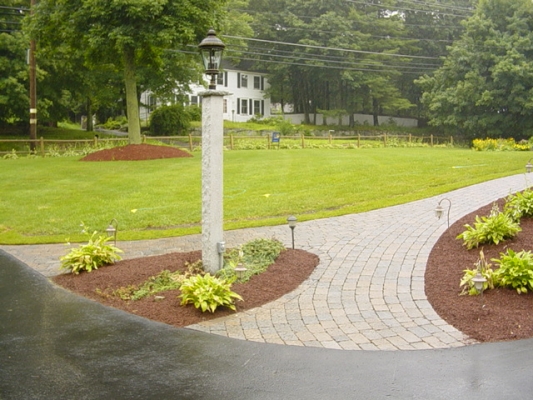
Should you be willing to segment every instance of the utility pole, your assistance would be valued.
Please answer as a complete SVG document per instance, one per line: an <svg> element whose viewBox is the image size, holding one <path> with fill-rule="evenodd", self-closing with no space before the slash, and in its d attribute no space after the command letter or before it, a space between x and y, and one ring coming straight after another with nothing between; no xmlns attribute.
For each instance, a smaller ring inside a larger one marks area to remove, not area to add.
<svg viewBox="0 0 533 400"><path fill-rule="evenodd" d="M35 40L32 38L30 41L29 58L29 75L30 97L30 121L30 150L34 151L36 147L37 133L37 96L36 91L37 87L36 72L36 61L35 57L36 45ZM30 15L33 15L36 2L36 0L31 0Z"/></svg>

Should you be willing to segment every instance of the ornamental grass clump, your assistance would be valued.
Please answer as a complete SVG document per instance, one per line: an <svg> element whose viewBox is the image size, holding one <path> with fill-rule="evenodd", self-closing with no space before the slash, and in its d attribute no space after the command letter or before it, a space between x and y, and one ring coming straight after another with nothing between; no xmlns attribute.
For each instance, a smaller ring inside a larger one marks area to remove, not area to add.
<svg viewBox="0 0 533 400"><path fill-rule="evenodd" d="M495 204L492 209L490 215L481 217L477 216L473 227L468 224L465 225L466 230L457 236L457 239L462 239L465 246L469 249L476 248L482 244L497 244L506 239L513 238L517 233L521 231L520 225L507 212L500 212L498 206Z"/></svg>

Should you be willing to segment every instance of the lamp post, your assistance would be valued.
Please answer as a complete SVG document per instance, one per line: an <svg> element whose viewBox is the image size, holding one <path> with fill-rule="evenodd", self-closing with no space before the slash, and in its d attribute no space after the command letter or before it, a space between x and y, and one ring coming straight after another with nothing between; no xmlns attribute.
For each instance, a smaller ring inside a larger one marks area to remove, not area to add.
<svg viewBox="0 0 533 400"><path fill-rule="evenodd" d="M440 200L435 210L435 213L438 219L439 219L442 217L444 209L441 204L445 199L449 203L447 215L447 219L448 229L450 225L450 218L451 202L452 201L447 198L444 198Z"/></svg>
<svg viewBox="0 0 533 400"><path fill-rule="evenodd" d="M109 237L113 237L114 239L114 244L116 247L117 241L118 222L116 219L112 219L107 228L106 227L106 232Z"/></svg>
<svg viewBox="0 0 533 400"><path fill-rule="evenodd" d="M295 248L294 243L294 230L296 226L297 219L296 217L291 215L287 219L288 224L291 230L292 242L292 249L294 249Z"/></svg>
<svg viewBox="0 0 533 400"><path fill-rule="evenodd" d="M531 162L533 159L533 158L530 158L527 163L525 167L526 168L526 172L529 173L532 171L533 167L533 164L532 166Z"/></svg>
<svg viewBox="0 0 533 400"><path fill-rule="evenodd" d="M216 91L216 78L218 74L223 51L225 46L221 40L217 38L214 30L210 29L207 36L199 45L206 74L210 76L209 90L199 93L203 100L202 105L202 261L206 272L216 273L223 265L223 255L225 251L225 244L223 240L223 96L230 94L228 92Z"/></svg>

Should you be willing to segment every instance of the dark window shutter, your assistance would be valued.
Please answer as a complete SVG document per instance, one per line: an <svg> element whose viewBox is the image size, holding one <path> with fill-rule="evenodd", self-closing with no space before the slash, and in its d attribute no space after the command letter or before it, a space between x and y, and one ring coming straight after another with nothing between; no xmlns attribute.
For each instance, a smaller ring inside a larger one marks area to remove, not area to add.
<svg viewBox="0 0 533 400"><path fill-rule="evenodd" d="M240 110L241 100L239 97L237 100L237 114L240 114Z"/></svg>
<svg viewBox="0 0 533 400"><path fill-rule="evenodd" d="M264 77L261 77L261 84L260 89L263 90L264 90Z"/></svg>
<svg viewBox="0 0 533 400"><path fill-rule="evenodd" d="M241 74L239 73L237 73L237 88L240 88L241 86Z"/></svg>
<svg viewBox="0 0 533 400"><path fill-rule="evenodd" d="M261 100L261 115L265 115L264 110L264 100Z"/></svg>
<svg viewBox="0 0 533 400"><path fill-rule="evenodd" d="M227 87L228 87L228 73L226 70L224 73L224 86Z"/></svg>
<svg viewBox="0 0 533 400"><path fill-rule="evenodd" d="M249 115L253 115L253 100L251 99L249 99Z"/></svg>

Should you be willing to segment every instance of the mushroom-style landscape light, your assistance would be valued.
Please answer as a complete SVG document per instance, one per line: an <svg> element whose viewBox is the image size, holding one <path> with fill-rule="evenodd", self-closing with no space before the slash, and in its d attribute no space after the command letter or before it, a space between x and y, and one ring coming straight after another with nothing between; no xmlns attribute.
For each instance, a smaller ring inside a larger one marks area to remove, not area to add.
<svg viewBox="0 0 533 400"><path fill-rule="evenodd" d="M442 216L444 211L444 209L441 204L445 199L449 203L447 215L447 219L448 229L450 225L450 216L451 202L452 201L447 198L444 198L440 200L435 210L435 214L439 220Z"/></svg>
<svg viewBox="0 0 533 400"><path fill-rule="evenodd" d="M219 72L223 51L225 47L224 43L217 37L214 30L210 29L207 35L198 46L200 50L205 70L205 73L211 77L209 89L213 90L216 89L216 79Z"/></svg>
<svg viewBox="0 0 533 400"><path fill-rule="evenodd" d="M525 167L526 168L526 172L529 173L532 171L533 167L533 164L532 166L531 162L533 159L533 158L530 158L527 163Z"/></svg>
<svg viewBox="0 0 533 400"><path fill-rule="evenodd" d="M118 226L118 222L116 219L112 219L107 228L106 227L106 232L109 237L113 237L114 239L114 244L116 247L117 237Z"/></svg>
<svg viewBox="0 0 533 400"><path fill-rule="evenodd" d="M288 224L291 230L292 242L292 249L294 249L294 230L296 226L297 219L296 217L291 215L287 219Z"/></svg>
<svg viewBox="0 0 533 400"><path fill-rule="evenodd" d="M247 270L246 266L245 268L240 262L235 268L234 270L239 280L242 279L243 275Z"/></svg>
<svg viewBox="0 0 533 400"><path fill-rule="evenodd" d="M479 271L476 274L472 279L472 281L477 292L477 293L481 295L481 306L483 309L483 293L484 285L487 280Z"/></svg>

